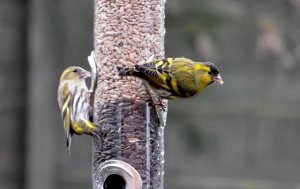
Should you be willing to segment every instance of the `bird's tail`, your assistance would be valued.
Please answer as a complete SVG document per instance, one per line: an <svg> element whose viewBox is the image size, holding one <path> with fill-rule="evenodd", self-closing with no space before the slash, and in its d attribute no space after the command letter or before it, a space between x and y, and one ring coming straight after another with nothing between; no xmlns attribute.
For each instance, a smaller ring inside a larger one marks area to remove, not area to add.
<svg viewBox="0 0 300 189"><path fill-rule="evenodd" d="M136 76L137 74L137 70L136 72L135 68L126 68L117 66L117 69L119 73L119 76Z"/></svg>
<svg viewBox="0 0 300 189"><path fill-rule="evenodd" d="M72 138L72 134L70 133L67 137L67 141L66 145L67 145L69 155L71 155L71 148Z"/></svg>

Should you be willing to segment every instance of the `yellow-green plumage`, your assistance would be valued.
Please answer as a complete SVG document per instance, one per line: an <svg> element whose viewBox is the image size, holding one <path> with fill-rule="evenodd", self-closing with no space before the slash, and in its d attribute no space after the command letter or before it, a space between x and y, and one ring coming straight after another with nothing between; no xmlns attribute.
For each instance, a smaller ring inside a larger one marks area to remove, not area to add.
<svg viewBox="0 0 300 189"><path fill-rule="evenodd" d="M89 77L90 73L82 68L73 66L66 69L62 74L60 80L57 96L57 98L63 121L67 142L67 146L70 151L72 135L74 134L85 134L92 135L96 136L97 128L93 123L89 121L89 93L85 82L85 78Z"/></svg>
<svg viewBox="0 0 300 189"><path fill-rule="evenodd" d="M146 81L147 83L160 98L170 99L191 97L198 94L206 87L210 84L214 82L218 84L223 84L223 81L216 66L212 63L206 62L195 62L189 59L185 58L165 58L146 63L145 64L137 65L133 68L127 68L117 67L119 71L119 76L132 76L140 78Z"/></svg>

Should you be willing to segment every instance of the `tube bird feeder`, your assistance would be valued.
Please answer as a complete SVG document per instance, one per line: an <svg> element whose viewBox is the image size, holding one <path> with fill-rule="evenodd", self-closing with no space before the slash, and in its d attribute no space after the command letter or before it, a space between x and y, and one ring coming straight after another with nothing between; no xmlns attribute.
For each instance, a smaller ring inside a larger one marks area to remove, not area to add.
<svg viewBox="0 0 300 189"><path fill-rule="evenodd" d="M142 81L139 79L131 77L119 77L116 66L131 67L136 64L145 63L146 60L153 55L157 58L164 58L164 36L165 32L164 23L164 12L165 0L95 0L94 4L95 8L94 17L94 48L98 74L93 107L93 120L99 129L98 135L99 139L94 138L93 165L93 183L94 189L112 189L116 188L121 189L137 189L141 188L146 189L163 189L164 163L164 125L160 120L150 96Z"/></svg>

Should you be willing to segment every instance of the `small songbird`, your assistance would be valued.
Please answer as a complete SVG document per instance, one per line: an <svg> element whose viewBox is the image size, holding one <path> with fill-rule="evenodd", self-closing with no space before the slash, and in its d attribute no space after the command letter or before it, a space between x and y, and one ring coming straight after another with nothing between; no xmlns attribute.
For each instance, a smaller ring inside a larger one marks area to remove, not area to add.
<svg viewBox="0 0 300 189"><path fill-rule="evenodd" d="M152 61L139 65L135 65L134 67L130 68L117 67L120 76L133 76L142 79L146 82L159 98L166 99L186 98L194 96L202 92L204 88L214 82L221 85L224 83L221 77L218 69L213 63L207 62L195 62L189 59L185 58L165 58Z"/></svg>
<svg viewBox="0 0 300 189"><path fill-rule="evenodd" d="M58 89L57 98L63 121L64 129L67 141L67 146L70 152L71 144L71 140L74 133L79 135L86 134L96 136L97 128L89 119L90 118L89 113L90 106L89 103L89 93L88 89L86 85L85 79L91 76L91 73L87 71L80 67L73 66L64 70L60 78L60 81Z"/></svg>

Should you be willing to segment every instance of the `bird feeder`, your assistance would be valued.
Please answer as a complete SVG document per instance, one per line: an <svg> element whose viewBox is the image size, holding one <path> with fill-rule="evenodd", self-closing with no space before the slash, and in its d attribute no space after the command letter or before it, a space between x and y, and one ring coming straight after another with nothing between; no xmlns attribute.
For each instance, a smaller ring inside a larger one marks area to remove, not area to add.
<svg viewBox="0 0 300 189"><path fill-rule="evenodd" d="M146 189L163 189L164 163L164 130L165 120L159 119L161 113L157 111L147 89L141 80L133 77L119 77L116 66L131 67L137 64L144 63L152 55L158 58L164 57L164 12L165 0L95 0L94 4L95 8L94 17L94 42L95 60L97 67L97 80L93 106L93 120L99 129L99 139L94 138L93 163L93 185L94 189L107 189L120 188L137 189L141 188Z"/></svg>

